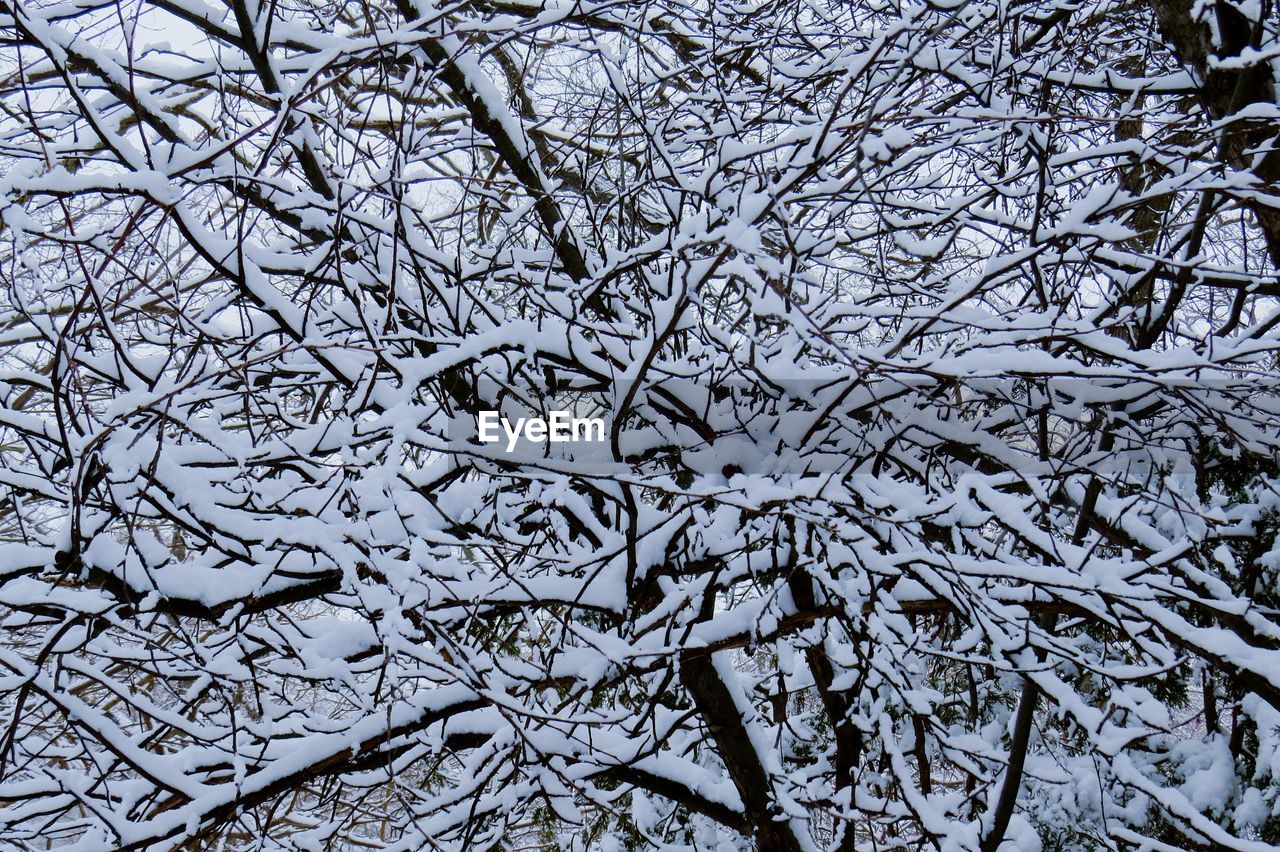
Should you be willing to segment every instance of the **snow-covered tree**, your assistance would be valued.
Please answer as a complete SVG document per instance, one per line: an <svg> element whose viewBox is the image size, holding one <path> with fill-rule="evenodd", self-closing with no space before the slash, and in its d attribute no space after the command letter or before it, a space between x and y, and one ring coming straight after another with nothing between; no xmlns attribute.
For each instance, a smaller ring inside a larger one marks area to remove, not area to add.
<svg viewBox="0 0 1280 852"><path fill-rule="evenodd" d="M1270 850L1280 843L1280 26L1272 0L692 0L0 0L0 847L19 849L619 849ZM480 442L477 416L598 416L608 433L596 443Z"/></svg>

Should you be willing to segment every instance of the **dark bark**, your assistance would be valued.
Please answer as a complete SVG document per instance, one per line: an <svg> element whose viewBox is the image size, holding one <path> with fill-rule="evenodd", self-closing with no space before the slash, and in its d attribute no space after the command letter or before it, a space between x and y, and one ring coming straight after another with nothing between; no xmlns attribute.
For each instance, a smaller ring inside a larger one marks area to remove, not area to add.
<svg viewBox="0 0 1280 852"><path fill-rule="evenodd" d="M1211 7L1221 42L1214 45L1208 22L1193 17L1193 0L1157 0L1154 7L1161 34L1179 58L1195 73L1199 83L1198 98L1210 117L1218 122L1253 104L1276 104L1278 85L1266 60L1257 60L1243 67L1211 67L1211 60L1237 59L1246 49L1260 45L1265 23L1272 12L1271 2L1263 3L1259 20L1251 21L1230 3L1217 3ZM1235 120L1223 131L1221 143L1223 159L1236 168L1251 172L1258 182L1263 197L1280 195L1280 151L1276 151L1276 131L1273 123ZM1280 268L1280 209L1253 196L1243 202L1253 212L1265 238L1272 263Z"/></svg>
<svg viewBox="0 0 1280 852"><path fill-rule="evenodd" d="M685 656L681 660L681 680L696 705L720 756L743 802L748 832L752 837L759 852L800 852L805 846L796 835L790 822L783 818L773 799L771 780L751 740L734 698L722 680L711 658Z"/></svg>

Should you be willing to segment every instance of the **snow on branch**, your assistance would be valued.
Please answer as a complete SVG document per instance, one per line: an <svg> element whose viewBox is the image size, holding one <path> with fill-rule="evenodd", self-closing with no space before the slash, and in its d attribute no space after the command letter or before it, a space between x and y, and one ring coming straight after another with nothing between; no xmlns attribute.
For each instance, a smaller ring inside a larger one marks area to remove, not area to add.
<svg viewBox="0 0 1280 852"><path fill-rule="evenodd" d="M0 845L17 849L567 849L946 850L1273 849L1280 843L1280 70L1280 20L1265 2L710 2L110 0L0 0Z"/></svg>

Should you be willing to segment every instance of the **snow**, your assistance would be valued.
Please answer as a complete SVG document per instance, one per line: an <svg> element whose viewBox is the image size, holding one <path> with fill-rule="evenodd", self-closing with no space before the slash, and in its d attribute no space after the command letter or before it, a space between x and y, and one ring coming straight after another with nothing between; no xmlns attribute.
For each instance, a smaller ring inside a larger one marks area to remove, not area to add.
<svg viewBox="0 0 1280 852"><path fill-rule="evenodd" d="M9 7L0 131L0 834L17 848L341 848L792 849L921 847L974 852L993 828L1004 783L1019 791L999 848L1266 848L1280 818L1280 473L1276 231L1257 211L1273 202L1276 86L1243 86L1239 103L1215 103L1206 73L1276 75L1276 30L1264 21L1257 48L1236 49L1215 20L1208 58L1176 46L1175 9L969 3L718 4L564 2L368 5L355 14L314 5L153 0L101 7L76 1ZM477 412L545 420L556 410L605 419L609 440L592 448L478 444ZM1031 728L1019 732L1017 708L1034 693Z"/></svg>

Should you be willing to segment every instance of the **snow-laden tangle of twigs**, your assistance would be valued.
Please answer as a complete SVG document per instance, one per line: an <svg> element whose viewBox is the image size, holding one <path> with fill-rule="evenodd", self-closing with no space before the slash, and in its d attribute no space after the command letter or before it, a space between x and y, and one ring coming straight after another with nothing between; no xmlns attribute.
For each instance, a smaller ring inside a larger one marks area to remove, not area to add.
<svg viewBox="0 0 1280 852"><path fill-rule="evenodd" d="M1280 616L1277 611L1280 263L1277 20L1271 2L1000 2L515 0L312 2L308 0L0 0L0 845L17 849L894 849L1271 849L1280 839ZM483 411L601 416L609 430L601 448L481 445L467 434Z"/></svg>

